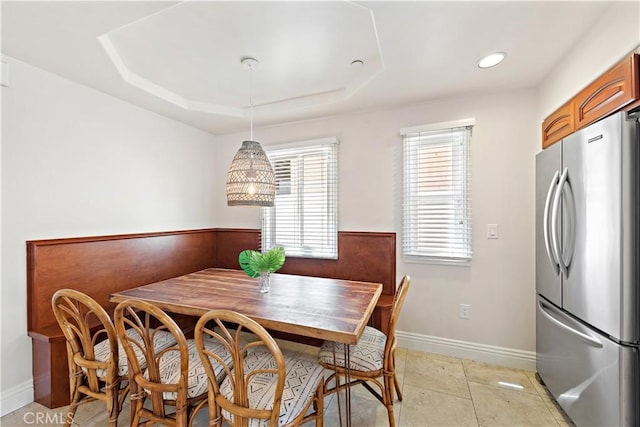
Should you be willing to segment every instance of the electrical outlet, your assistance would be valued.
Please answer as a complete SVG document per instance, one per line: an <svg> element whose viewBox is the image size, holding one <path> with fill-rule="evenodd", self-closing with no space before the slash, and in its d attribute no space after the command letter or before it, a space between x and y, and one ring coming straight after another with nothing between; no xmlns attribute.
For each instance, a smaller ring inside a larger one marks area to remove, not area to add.
<svg viewBox="0 0 640 427"><path fill-rule="evenodd" d="M470 319L470 305L468 304L460 304L459 309L459 317L462 319L466 319L466 320Z"/></svg>

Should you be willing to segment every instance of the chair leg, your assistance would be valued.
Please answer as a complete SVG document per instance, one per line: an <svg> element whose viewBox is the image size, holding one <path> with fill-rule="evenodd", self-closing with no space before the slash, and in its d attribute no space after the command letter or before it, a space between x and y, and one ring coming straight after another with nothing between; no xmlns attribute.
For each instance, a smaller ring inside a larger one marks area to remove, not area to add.
<svg viewBox="0 0 640 427"><path fill-rule="evenodd" d="M185 406L180 407L176 406L175 411L175 415L176 425L179 426L187 426L189 417L188 416L188 404L183 405Z"/></svg>
<svg viewBox="0 0 640 427"><path fill-rule="evenodd" d="M397 376L394 371L393 378L395 387L394 388L396 393L398 397L398 400L401 401L403 400L401 389L399 385L399 382Z"/></svg>
<svg viewBox="0 0 640 427"><path fill-rule="evenodd" d="M315 426L318 427L323 427L324 411L324 381L321 381L316 392L316 396L314 400L314 408L316 413Z"/></svg>
<svg viewBox="0 0 640 427"><path fill-rule="evenodd" d="M336 374L332 373L329 377L325 379L323 388L323 394L326 396L333 393L337 391L337 384L338 378ZM329 384L333 379L334 381L334 388L332 389L328 389Z"/></svg>
<svg viewBox="0 0 640 427"><path fill-rule="evenodd" d="M69 427L72 423L81 398L81 394L77 386L76 386L72 396L72 400L68 410L65 417L64 427Z"/></svg>
<svg viewBox="0 0 640 427"><path fill-rule="evenodd" d="M73 362L70 356L68 358L68 367L70 375L69 377L70 393L71 400L69 408L65 417L64 427L69 427L73 422L74 417L81 398L81 393L79 389L83 382L84 375L81 369ZM68 342L66 344L68 354L72 354L72 350Z"/></svg>
<svg viewBox="0 0 640 427"><path fill-rule="evenodd" d="M126 398L129 393L129 385L127 381L126 386L124 386L124 388L121 384L120 387L118 391L118 399L119 411L122 411Z"/></svg>
<svg viewBox="0 0 640 427"><path fill-rule="evenodd" d="M135 392L135 390L132 386L130 389L130 412L131 416L130 427L136 427L140 424L141 414L145 400L144 396L140 396L139 394ZM144 391L141 392L144 393Z"/></svg>
<svg viewBox="0 0 640 427"><path fill-rule="evenodd" d="M113 387L107 394L107 411L109 418L109 427L117 427L118 423L118 418L120 410L118 391L118 387Z"/></svg>
<svg viewBox="0 0 640 427"><path fill-rule="evenodd" d="M393 404L393 394L394 380L393 375L386 375L385 373L384 378L384 403L387 409L389 422L389 427L395 427L395 422Z"/></svg>
<svg viewBox="0 0 640 427"><path fill-rule="evenodd" d="M403 399L401 390L398 379L397 377L395 368L396 366L395 349L394 349L391 354L391 363L394 389L399 401ZM393 401L394 398L393 393L391 396Z"/></svg>
<svg viewBox="0 0 640 427"><path fill-rule="evenodd" d="M220 409L215 402L213 389L210 382L208 388L209 391L207 401L209 426L216 427L222 427L222 415Z"/></svg>

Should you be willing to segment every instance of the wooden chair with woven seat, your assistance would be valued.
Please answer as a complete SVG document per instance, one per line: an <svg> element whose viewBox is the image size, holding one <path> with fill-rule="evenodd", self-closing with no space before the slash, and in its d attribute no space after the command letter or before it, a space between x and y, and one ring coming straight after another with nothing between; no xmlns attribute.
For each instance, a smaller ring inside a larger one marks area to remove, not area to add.
<svg viewBox="0 0 640 427"><path fill-rule="evenodd" d="M138 300L126 300L117 306L114 313L116 332L128 358L129 368L129 382L132 410L131 426L149 425L157 423L172 426L191 426L195 415L201 407L207 403L207 375L198 356L193 339L187 340L182 331L173 319L159 308L147 302ZM159 333L169 333L175 343L156 352L150 343L155 342ZM221 359L231 361L230 356L225 357L226 351L219 343L208 340L204 345L209 350L221 355ZM150 404L145 407L145 401Z"/></svg>
<svg viewBox="0 0 640 427"><path fill-rule="evenodd" d="M361 384L385 405L388 413L389 425L394 427L395 423L393 406L395 393L402 402L402 396L395 370L395 351L398 343L395 334L396 324L410 284L410 276L404 276L395 292L388 328L387 334L367 325L357 344L349 346L350 373L351 385ZM339 384L339 378L346 375L345 367L344 344L325 341L322 345L319 352L319 363L326 368L335 372L326 381L325 396L344 388L346 384ZM335 381L336 386L329 388L331 379ZM375 384L380 392L373 388L369 383ZM383 376L383 383L378 379Z"/></svg>
<svg viewBox="0 0 640 427"><path fill-rule="evenodd" d="M117 426L118 418L127 390L126 384L127 366L119 365L120 355L116 332L112 320L103 307L86 294L70 289L60 289L52 296L52 308L57 321L65 336L68 356L71 402L63 424L68 427L73 421L77 408L81 403L98 399L106 402L109 422L109 426Z"/></svg>
<svg viewBox="0 0 640 427"><path fill-rule="evenodd" d="M282 352L277 343L261 325L239 313L226 310L213 310L202 316L196 325L195 334L197 349L209 378L209 425L221 426L223 419L231 425L245 427L252 426L296 426L314 420L316 426L322 426L324 406L323 395L325 370L312 358L296 357ZM216 353L208 350L203 345L206 339L218 340L233 356L233 366L229 364ZM216 374L221 368L227 375L219 386Z"/></svg>

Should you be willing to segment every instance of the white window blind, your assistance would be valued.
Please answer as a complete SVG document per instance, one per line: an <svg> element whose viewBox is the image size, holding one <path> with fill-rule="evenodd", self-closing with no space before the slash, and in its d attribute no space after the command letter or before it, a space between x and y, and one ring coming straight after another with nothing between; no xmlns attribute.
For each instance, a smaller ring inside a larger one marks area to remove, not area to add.
<svg viewBox="0 0 640 427"><path fill-rule="evenodd" d="M461 122L453 122L437 125L403 130L404 187L403 212L403 250L405 261L412 262L468 262L472 257L470 147L473 119ZM443 127L446 125L458 125L455 127Z"/></svg>
<svg viewBox="0 0 640 427"><path fill-rule="evenodd" d="M334 137L286 148L267 149L267 154L274 168L276 176L276 194L274 207L262 209L262 249L268 249L277 245L285 247L286 256L337 259L337 141Z"/></svg>

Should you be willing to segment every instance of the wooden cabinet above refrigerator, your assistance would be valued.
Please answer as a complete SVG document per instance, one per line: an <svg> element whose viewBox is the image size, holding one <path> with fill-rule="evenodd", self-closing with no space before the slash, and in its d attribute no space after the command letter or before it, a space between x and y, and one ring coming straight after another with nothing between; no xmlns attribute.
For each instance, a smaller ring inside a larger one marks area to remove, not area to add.
<svg viewBox="0 0 640 427"><path fill-rule="evenodd" d="M626 57L591 83L570 100L547 117L542 124L542 149L546 148L570 134L610 114L623 109L640 106L640 73L639 56L636 52Z"/></svg>
<svg viewBox="0 0 640 427"><path fill-rule="evenodd" d="M542 128L542 149L546 148L554 143L576 131L573 108L573 101L570 101L558 109L543 121Z"/></svg>

